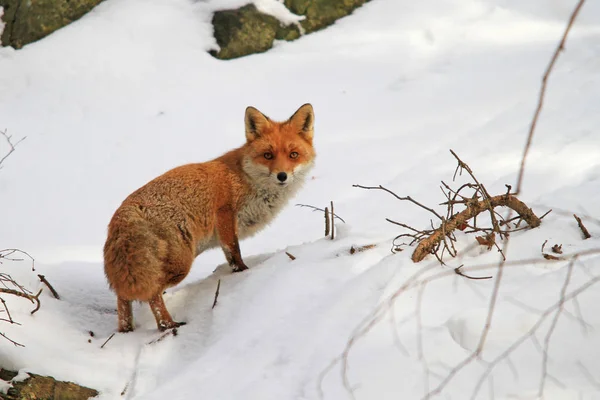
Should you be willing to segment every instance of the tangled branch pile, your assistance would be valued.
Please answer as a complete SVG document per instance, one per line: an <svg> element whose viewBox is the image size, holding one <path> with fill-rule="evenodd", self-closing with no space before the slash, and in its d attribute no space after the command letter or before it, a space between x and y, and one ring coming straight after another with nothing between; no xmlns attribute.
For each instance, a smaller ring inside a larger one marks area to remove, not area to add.
<svg viewBox="0 0 600 400"><path fill-rule="evenodd" d="M384 190L400 200L408 201L433 214L440 223L439 227L428 229L416 229L406 224L389 219L386 221L402 227L408 231L395 237L393 243L393 249L398 249L408 243L398 243L403 239L411 239L408 246L418 244L411 257L414 263L422 261L428 254L434 255L440 263L444 264L443 258L446 252L453 257L457 256L455 229L469 233L479 232L483 234L476 237L478 244L487 246L489 250L495 246L505 259L501 248L496 244L496 237L503 239L512 233L520 230L538 227L546 214L540 218L535 215L531 209L511 192L511 186L506 184L507 192L499 195L491 196L484 185L480 183L469 166L459 158L455 152L450 150L458 163L454 174L453 180L465 170L473 181L464 184L457 189L453 189L442 180L440 187L446 198L446 202L440 203L448 208L444 217L433 209L422 204L409 196L401 197L383 186L371 187L357 185L353 187ZM503 217L496 209L498 207L507 207L517 213L517 217L507 218ZM491 222L491 226L478 226L477 217L483 213L487 213ZM523 222L527 224L524 228L520 226ZM465 208L457 211L458 206Z"/></svg>

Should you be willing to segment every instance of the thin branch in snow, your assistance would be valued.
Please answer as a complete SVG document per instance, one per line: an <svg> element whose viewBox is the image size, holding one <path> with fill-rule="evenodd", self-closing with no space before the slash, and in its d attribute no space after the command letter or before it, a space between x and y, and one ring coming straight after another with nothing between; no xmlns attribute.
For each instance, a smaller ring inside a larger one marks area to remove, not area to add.
<svg viewBox="0 0 600 400"><path fill-rule="evenodd" d="M547 376L547 365L549 348L549 344L553 333L559 318L564 308L564 301L566 292L571 279L573 268L576 258L575 258L568 263L567 275L561 288L559 304L549 329L544 340L544 344L542 364L542 372L540 384L538 392L539 397L543 398L544 389Z"/></svg>
<svg viewBox="0 0 600 400"><path fill-rule="evenodd" d="M424 354L423 343L423 331L421 310L422 306L422 302L423 296L427 282L423 282L419 287L416 302L416 307L415 311L417 328L417 350L418 358L421 362L424 375L423 381L424 385L424 393L428 393L430 389L429 383L430 371L426 358Z"/></svg>
<svg viewBox="0 0 600 400"><path fill-rule="evenodd" d="M318 211L325 212L325 210L311 205L303 204L297 204L294 206L304 207L313 209L313 211ZM345 220L336 214L334 214L334 217L338 219L344 223L346 222Z"/></svg>
<svg viewBox="0 0 600 400"><path fill-rule="evenodd" d="M24 345L13 340L4 334L5 333L0 332L0 336L4 337L4 338L10 342L16 347L25 347Z"/></svg>
<svg viewBox="0 0 600 400"><path fill-rule="evenodd" d="M573 214L573 215L577 222L579 227L583 233L584 239L588 239L592 237L591 236L589 232L582 222L581 218L580 218L575 214Z"/></svg>
<svg viewBox="0 0 600 400"><path fill-rule="evenodd" d="M0 250L0 260L4 259L10 261L23 261L23 259L21 258L15 258L11 256L14 254L18 254L16 253L22 254L28 257L32 262L32 271L35 271L35 259L28 253L22 250L13 248L8 248L10 249L4 249Z"/></svg>
<svg viewBox="0 0 600 400"><path fill-rule="evenodd" d="M407 201L411 202L420 207L432 213L441 220L444 218L434 210L428 207L413 199L412 197L408 196L401 197L396 194L392 191L386 188L381 185L375 187L359 185L354 183L353 187L371 190L375 189L376 190L382 190L387 192L391 194L399 200L403 201Z"/></svg>
<svg viewBox="0 0 600 400"><path fill-rule="evenodd" d="M598 390L600 390L600 381L595 378L594 374L590 373L589 369L580 361L578 361L577 364L582 373L588 382Z"/></svg>
<svg viewBox="0 0 600 400"><path fill-rule="evenodd" d="M535 130L543 105L548 79L552 71L560 53L565 48L565 44L570 30L571 29L578 14L585 1L586 0L579 0L572 13L562 37L552 57L542 78L542 83L539 95L538 102L533 118L531 122L527 139L521 161L517 182L515 194L520 194L522 187L525 165L528 153L531 146L532 140Z"/></svg>
<svg viewBox="0 0 600 400"><path fill-rule="evenodd" d="M0 169L2 169L2 164L15 150L16 146L26 139L26 137L21 138L21 139L14 143L12 141L12 136L8 135L6 128L4 131L0 131L0 136L4 137L7 143L8 143L9 149L7 153L3 156L0 159Z"/></svg>
<svg viewBox="0 0 600 400"><path fill-rule="evenodd" d="M105 347L105 346L115 335L115 333L112 333L107 339L100 347L101 349Z"/></svg>
<svg viewBox="0 0 600 400"><path fill-rule="evenodd" d="M60 297L56 290L53 287L48 281L45 277L44 275L38 274L38 276L41 282L45 284L49 289L54 297L59 300L60 300Z"/></svg>
<svg viewBox="0 0 600 400"><path fill-rule="evenodd" d="M524 334L518 339L513 342L508 348L488 364L485 372L481 376L470 399L475 399L478 392L483 382L499 362L503 360L529 338L533 338L538 329L549 316L554 313L567 302L575 298L586 290L600 281L600 275L594 278L589 280L584 284L580 286L576 289L561 297L559 301L544 311L536 323L531 327L529 331Z"/></svg>
<svg viewBox="0 0 600 400"><path fill-rule="evenodd" d="M218 298L220 290L221 282L221 281L219 278L215 293L214 298L214 300L211 309L214 309L217 303Z"/></svg>

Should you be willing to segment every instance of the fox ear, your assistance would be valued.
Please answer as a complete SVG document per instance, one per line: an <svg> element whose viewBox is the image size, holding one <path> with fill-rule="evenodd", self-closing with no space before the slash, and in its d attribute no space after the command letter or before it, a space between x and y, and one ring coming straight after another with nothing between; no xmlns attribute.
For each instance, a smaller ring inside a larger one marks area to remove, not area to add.
<svg viewBox="0 0 600 400"><path fill-rule="evenodd" d="M300 135L304 136L308 141L313 139L314 132L313 128L314 124L314 113L313 108L311 104L308 103L303 105L290 117L289 122L294 127L299 131Z"/></svg>
<svg viewBox="0 0 600 400"><path fill-rule="evenodd" d="M269 118L253 107L250 106L246 108L245 117L245 132L247 141L250 142L254 140L261 135L264 129L270 125L270 121Z"/></svg>

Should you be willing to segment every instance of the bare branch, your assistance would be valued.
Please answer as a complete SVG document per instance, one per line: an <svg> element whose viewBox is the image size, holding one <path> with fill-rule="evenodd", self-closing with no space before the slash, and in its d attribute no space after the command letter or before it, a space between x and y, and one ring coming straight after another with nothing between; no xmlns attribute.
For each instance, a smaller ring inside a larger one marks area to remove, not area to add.
<svg viewBox="0 0 600 400"><path fill-rule="evenodd" d="M2 164L14 151L17 145L21 143L22 141L26 139L26 137L21 138L21 139L14 143L12 141L12 136L11 136L7 134L7 130L5 129L4 131L0 131L0 136L4 137L9 146L9 150L5 155L0 158L0 169L2 168Z"/></svg>
<svg viewBox="0 0 600 400"><path fill-rule="evenodd" d="M574 258L568 265L567 274L560 293L560 297L556 312L545 338L544 343L542 366L542 372L540 385L538 395L543 398L545 383L547 376L547 367L549 343L559 318L563 310L566 291L570 282L574 264L577 258Z"/></svg>
<svg viewBox="0 0 600 400"><path fill-rule="evenodd" d="M371 187L355 184L351 186L366 189L370 189L368 190L376 189L385 191L391 194L399 200L404 201L409 201L422 208L432 213L441 220L443 220L442 216L441 216L434 210L416 201L409 196L401 197L396 194L392 191L386 188L381 185L375 187Z"/></svg>
<svg viewBox="0 0 600 400"><path fill-rule="evenodd" d="M466 209L450 218L443 226L437 229L428 238L421 241L413 253L412 258L413 262L418 262L424 259L426 255L431 254L434 247L443 239L444 233L452 231L475 216L491 207L506 206L517 212L528 224L532 228L538 227L541 223L540 219L522 202L512 195L500 195L489 198L487 201L477 201L468 205Z"/></svg>
<svg viewBox="0 0 600 400"><path fill-rule="evenodd" d="M301 204L296 204L295 206L311 208L314 211L319 211L324 212L325 210L311 205ZM346 222L344 219L339 216L335 214L334 213L334 217L338 219L344 223Z"/></svg>
<svg viewBox="0 0 600 400"><path fill-rule="evenodd" d="M521 192L526 160L532 141L538 119L542 109L548 79L552 71L560 53L564 49L568 34L579 12L585 1L586 0L579 0L571 15L561 40L558 45L542 78L542 83L539 95L538 102L530 127L519 170L515 194L519 194Z"/></svg>
<svg viewBox="0 0 600 400"><path fill-rule="evenodd" d="M60 300L60 297L56 290L53 287L47 280L44 275L38 274L38 276L41 282L45 284L49 289L54 297L59 300Z"/></svg>
<svg viewBox="0 0 600 400"><path fill-rule="evenodd" d="M469 279L475 280L479 280L492 279L492 276L474 277L465 274L460 270L463 266L464 265L460 265L460 266L454 269L454 271L456 274Z"/></svg>
<svg viewBox="0 0 600 400"><path fill-rule="evenodd" d="M107 339L101 346L100 349L104 348L107 343L114 337L115 333L112 333Z"/></svg>
<svg viewBox="0 0 600 400"><path fill-rule="evenodd" d="M213 303L211 309L214 309L217 303L217 301L219 294L221 282L221 281L219 278L215 294Z"/></svg>
<svg viewBox="0 0 600 400"><path fill-rule="evenodd" d="M5 333L0 332L0 336L4 337L6 339L10 342L16 347L25 347L24 345L13 340L4 334Z"/></svg>
<svg viewBox="0 0 600 400"><path fill-rule="evenodd" d="M581 219L575 214L573 214L573 215L577 222L579 227L581 230L584 236L584 239L592 238L589 232L584 225Z"/></svg>

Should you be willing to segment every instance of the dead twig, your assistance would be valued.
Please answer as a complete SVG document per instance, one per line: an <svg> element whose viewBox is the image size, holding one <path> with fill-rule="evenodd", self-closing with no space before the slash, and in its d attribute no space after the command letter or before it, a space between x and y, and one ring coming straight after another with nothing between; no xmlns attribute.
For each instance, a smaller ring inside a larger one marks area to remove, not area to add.
<svg viewBox="0 0 600 400"><path fill-rule="evenodd" d="M435 246L443 239L444 233L452 231L472 218L485 211L490 207L497 207L502 206L510 208L518 213L528 224L532 228L538 227L541 223L540 219L535 215L531 209L513 195L500 195L489 198L487 201L475 201L469 204L466 209L447 220L444 226L437 229L428 237L421 241L413 253L412 258L413 262L418 262L423 260L428 254L432 254Z"/></svg>
<svg viewBox="0 0 600 400"><path fill-rule="evenodd" d="M331 208L331 216L332 214L331 223L331 240L334 240L334 236L335 226L333 215L335 215L334 212L334 206L333 201L330 202Z"/></svg>
<svg viewBox="0 0 600 400"><path fill-rule="evenodd" d="M552 57L542 78L542 83L539 95L538 102L530 127L526 143L524 150L518 175L516 190L515 194L519 194L522 186L526 160L532 141L537 122L542 109L548 79L552 71L561 51L564 50L567 37L579 12L585 1L586 0L579 0L572 13L562 37Z"/></svg>
<svg viewBox="0 0 600 400"><path fill-rule="evenodd" d="M285 253L292 261L296 259L297 258L290 253L286 251Z"/></svg>
<svg viewBox="0 0 600 400"><path fill-rule="evenodd" d="M468 279L477 280L493 279L492 278L492 276L474 277L467 275L460 270L464 265L461 265L453 270L458 275L459 275Z"/></svg>
<svg viewBox="0 0 600 400"><path fill-rule="evenodd" d="M16 146L26 139L26 137L21 138L21 139L14 143L12 141L12 136L11 136L7 134L7 130L5 129L4 131L0 131L0 135L4 137L9 146L9 150L5 155L0 158L0 169L2 168L2 164L15 150Z"/></svg>
<svg viewBox="0 0 600 400"><path fill-rule="evenodd" d="M160 342L160 341L164 340L167 336L171 335L175 336L174 337L178 335L178 331L177 328L172 328L164 333L158 338L151 341L147 343L149 345Z"/></svg>
<svg viewBox="0 0 600 400"><path fill-rule="evenodd" d="M543 396L545 386L545 382L548 375L547 366L549 346L550 341L559 318L564 309L564 301L567 289L571 279L573 267L577 259L576 257L569 262L566 277L562 287L555 315L547 332L544 343L542 366L542 374L538 394L541 399Z"/></svg>
<svg viewBox="0 0 600 400"><path fill-rule="evenodd" d="M301 204L297 204L294 206L304 207L313 209L313 211L318 211L325 212L325 210L311 205ZM335 214L334 213L334 217L338 219L344 223L346 223L346 221L341 217Z"/></svg>
<svg viewBox="0 0 600 400"><path fill-rule="evenodd" d="M52 294L55 298L60 300L60 297L56 290L53 287L47 280L44 275L38 274L38 276L41 282L45 284L48 287Z"/></svg>
<svg viewBox="0 0 600 400"><path fill-rule="evenodd" d="M15 324L14 320L12 318L9 310L6 304L5 300L0 297L0 302L2 302L4 308L6 313L7 313L8 319L9 320L3 319L4 320L11 323L11 324Z"/></svg>
<svg viewBox="0 0 600 400"><path fill-rule="evenodd" d="M403 201L407 201L411 202L420 207L432 213L441 220L444 218L434 210L420 203L412 198L413 197L407 196L403 197L399 196L392 191L386 188L381 185L374 187L365 186L354 184L353 187L371 190L375 189L376 190L382 190L388 192L399 200Z"/></svg>
<svg viewBox="0 0 600 400"><path fill-rule="evenodd" d="M0 293L4 293L12 295L19 297L25 298L29 300L36 305L35 309L31 311L31 314L33 314L39 310L40 306L40 302L39 297L42 291L42 289L40 289L38 293L35 295L30 294L23 292L17 290L4 288L0 288Z"/></svg>
<svg viewBox="0 0 600 400"><path fill-rule="evenodd" d="M4 337L4 338L10 342L16 347L25 347L24 345L13 340L4 334L5 333L0 332L0 336Z"/></svg>
<svg viewBox="0 0 600 400"><path fill-rule="evenodd" d="M573 214L573 215L577 222L579 227L581 230L583 234L584 238L584 240L590 238L591 238L591 236L589 232L585 226L584 225L581 219L575 214Z"/></svg>
<svg viewBox="0 0 600 400"><path fill-rule="evenodd" d="M358 252L362 252L376 247L376 244L367 244L369 245L359 246L357 247L351 246L349 253L352 255Z"/></svg>
<svg viewBox="0 0 600 400"><path fill-rule="evenodd" d="M330 232L330 223L329 210L326 206L324 211L325 225L325 237L328 237Z"/></svg>
<svg viewBox="0 0 600 400"><path fill-rule="evenodd" d="M213 303L211 309L214 309L217 303L217 301L219 294L221 282L221 281L219 278L215 294Z"/></svg>
<svg viewBox="0 0 600 400"><path fill-rule="evenodd" d="M105 346L115 335L115 333L112 333L107 339L100 347L101 349L105 347Z"/></svg>
<svg viewBox="0 0 600 400"><path fill-rule="evenodd" d="M21 258L15 258L11 256L14 254L22 254L28 257L32 262L32 271L35 271L35 259L28 253L24 251L19 249L10 248L8 249L4 249L0 250L0 260L4 259L10 261L23 261L23 259Z"/></svg>

